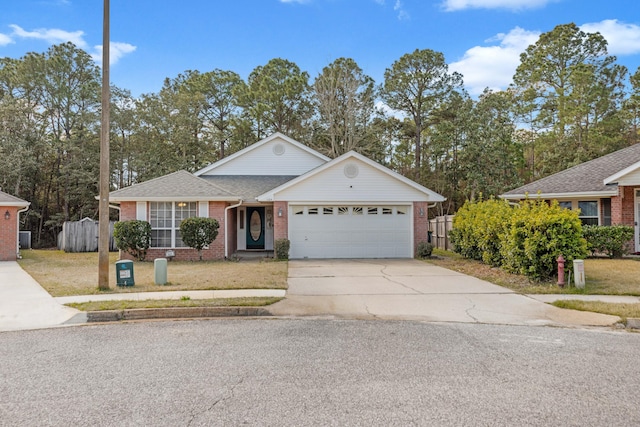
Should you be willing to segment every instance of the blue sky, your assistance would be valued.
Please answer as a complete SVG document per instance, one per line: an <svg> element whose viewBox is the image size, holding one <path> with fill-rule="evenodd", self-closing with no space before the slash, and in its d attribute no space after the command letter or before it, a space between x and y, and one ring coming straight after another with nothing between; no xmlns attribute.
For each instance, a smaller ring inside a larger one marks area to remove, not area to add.
<svg viewBox="0 0 640 427"><path fill-rule="evenodd" d="M444 53L451 69L462 73L468 90L475 96L485 87L499 89L507 86L519 61L519 54L543 32L551 31L556 25L574 22L586 31L599 31L608 39L610 52L633 73L640 64L640 3L636 0L188 0L178 1L156 0L111 0L112 82L136 95L158 91L165 79L189 69L205 72L217 68L235 71L245 78L257 66L277 56L295 62L313 78L329 63L340 57L351 57L378 83L382 83L385 69L405 53L427 48ZM1 0L0 5L0 57L18 58L31 51L43 52L52 44L71 41L99 59L102 40L102 0Z"/></svg>

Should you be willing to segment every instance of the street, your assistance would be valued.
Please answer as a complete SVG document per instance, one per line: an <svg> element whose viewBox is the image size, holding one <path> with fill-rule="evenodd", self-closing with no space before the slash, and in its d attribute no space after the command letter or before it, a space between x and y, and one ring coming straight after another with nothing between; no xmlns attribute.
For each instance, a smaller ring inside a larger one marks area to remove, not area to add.
<svg viewBox="0 0 640 427"><path fill-rule="evenodd" d="M322 319L229 319L219 320L140 322L0 333L0 426L138 425L171 426L394 425L541 425L619 426L640 424L637 391L640 387L640 334L604 329L566 329L543 327L397 321L361 321Z"/></svg>

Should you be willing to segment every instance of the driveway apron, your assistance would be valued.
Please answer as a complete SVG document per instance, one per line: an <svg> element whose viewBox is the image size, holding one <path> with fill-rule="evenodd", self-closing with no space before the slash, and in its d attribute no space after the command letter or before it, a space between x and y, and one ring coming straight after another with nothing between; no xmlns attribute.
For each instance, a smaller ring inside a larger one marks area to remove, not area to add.
<svg viewBox="0 0 640 427"><path fill-rule="evenodd" d="M86 315L72 308L64 306L58 303L28 274L15 262L0 262L0 331L8 331L47 328L76 320L82 322Z"/></svg>
<svg viewBox="0 0 640 427"><path fill-rule="evenodd" d="M520 325L587 326L609 326L620 320L614 316L560 309L488 282L425 262L411 259L364 259L360 260L290 260L287 298L269 308L274 315L315 316L331 316L344 318L367 319L373 318Z"/></svg>

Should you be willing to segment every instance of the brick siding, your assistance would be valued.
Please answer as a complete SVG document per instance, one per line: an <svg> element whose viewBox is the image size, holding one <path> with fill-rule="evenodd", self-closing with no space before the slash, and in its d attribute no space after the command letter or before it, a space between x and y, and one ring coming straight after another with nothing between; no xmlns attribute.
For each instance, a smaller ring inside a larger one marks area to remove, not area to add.
<svg viewBox="0 0 640 427"><path fill-rule="evenodd" d="M17 258L18 214L18 210L22 208L14 207L6 207L0 206L0 261L15 261ZM5 213L8 211L10 215L9 220L5 219Z"/></svg>
<svg viewBox="0 0 640 427"><path fill-rule="evenodd" d="M281 239L288 239L288 202L282 201L275 201L274 204L274 241ZM282 216L279 216L280 209L282 212Z"/></svg>
<svg viewBox="0 0 640 427"><path fill-rule="evenodd" d="M428 202L413 202L413 219L414 245L412 257L413 255L415 257L416 250L419 243L428 241L429 222L428 215ZM424 210L423 211L423 216L420 215L420 209Z"/></svg>

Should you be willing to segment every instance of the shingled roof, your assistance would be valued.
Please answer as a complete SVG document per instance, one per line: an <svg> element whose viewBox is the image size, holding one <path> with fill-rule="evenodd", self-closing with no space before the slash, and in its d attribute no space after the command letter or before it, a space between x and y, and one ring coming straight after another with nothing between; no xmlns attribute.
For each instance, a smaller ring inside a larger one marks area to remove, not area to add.
<svg viewBox="0 0 640 427"><path fill-rule="evenodd" d="M555 196L571 197L572 195L604 197L617 194L617 184L605 185L604 180L609 177L640 161L640 144L636 144L587 162L583 163L504 193L499 197L510 199L516 199L523 198L527 195L534 196L538 194L542 197Z"/></svg>
<svg viewBox="0 0 640 427"><path fill-rule="evenodd" d="M24 200L4 192L0 190L0 206L12 206L25 207L30 205L30 203Z"/></svg>
<svg viewBox="0 0 640 427"><path fill-rule="evenodd" d="M256 197L273 189L297 177L295 176L282 175L284 176L270 175L266 176L260 175L215 175L211 176L203 175L200 178L214 184L228 192L238 195L243 201L255 201Z"/></svg>
<svg viewBox="0 0 640 427"><path fill-rule="evenodd" d="M118 190L110 193L110 200L116 202L125 201L148 200L182 200L186 201L213 200L239 200L240 196L232 193L214 184L183 170L176 172Z"/></svg>

